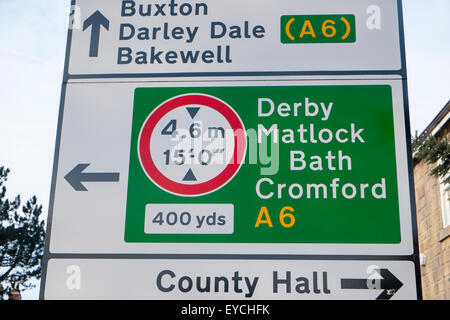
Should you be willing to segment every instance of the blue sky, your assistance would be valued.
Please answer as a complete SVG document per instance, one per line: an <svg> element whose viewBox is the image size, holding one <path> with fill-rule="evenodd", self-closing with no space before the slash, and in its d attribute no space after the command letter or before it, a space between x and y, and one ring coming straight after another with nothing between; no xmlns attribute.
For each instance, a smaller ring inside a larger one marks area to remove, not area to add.
<svg viewBox="0 0 450 320"><path fill-rule="evenodd" d="M64 59L69 9L69 0L0 0L0 96L2 101L0 105L1 133L0 165L4 165L12 169L7 185L8 189L8 197L12 198L19 193L26 199L35 193L47 212L53 161L53 156ZM440 110L450 98L450 20L448 16L450 9L450 0L404 0L404 9L410 110L412 130L421 132ZM38 289L24 293L24 299L34 299L38 297Z"/></svg>

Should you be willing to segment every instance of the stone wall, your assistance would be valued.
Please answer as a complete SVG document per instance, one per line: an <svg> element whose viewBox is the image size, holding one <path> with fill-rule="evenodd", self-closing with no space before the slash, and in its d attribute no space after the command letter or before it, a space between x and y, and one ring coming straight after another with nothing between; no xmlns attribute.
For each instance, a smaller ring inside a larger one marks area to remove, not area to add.
<svg viewBox="0 0 450 320"><path fill-rule="evenodd" d="M441 299L450 300L450 227L444 229L441 205L440 185L439 180L429 175L431 168L432 167L422 160L414 165L414 173L419 243L419 249L420 253L425 255L425 265L421 266L421 270L423 293L423 298L436 300Z"/></svg>

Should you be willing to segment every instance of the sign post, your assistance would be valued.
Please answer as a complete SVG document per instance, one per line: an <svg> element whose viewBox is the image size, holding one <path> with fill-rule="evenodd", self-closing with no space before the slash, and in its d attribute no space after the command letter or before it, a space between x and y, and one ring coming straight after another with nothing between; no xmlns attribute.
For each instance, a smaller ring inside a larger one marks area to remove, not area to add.
<svg viewBox="0 0 450 320"><path fill-rule="evenodd" d="M69 30L67 55L56 149L41 299L421 299L410 148L403 32L400 1L286 1L281 4L267 0L259 1L257 9L240 1L145 1L73 0L73 15L79 18L78 28ZM132 286L139 279L141 289Z"/></svg>

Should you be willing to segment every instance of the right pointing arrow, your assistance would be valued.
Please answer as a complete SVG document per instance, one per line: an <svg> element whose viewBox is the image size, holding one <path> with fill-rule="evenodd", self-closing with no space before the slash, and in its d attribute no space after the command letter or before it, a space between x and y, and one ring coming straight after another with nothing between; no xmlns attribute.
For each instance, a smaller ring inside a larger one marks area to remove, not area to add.
<svg viewBox="0 0 450 320"><path fill-rule="evenodd" d="M383 292L375 299L380 300L389 300L404 284L387 269L375 270L381 275L382 279L341 279L341 289L374 289L383 290Z"/></svg>

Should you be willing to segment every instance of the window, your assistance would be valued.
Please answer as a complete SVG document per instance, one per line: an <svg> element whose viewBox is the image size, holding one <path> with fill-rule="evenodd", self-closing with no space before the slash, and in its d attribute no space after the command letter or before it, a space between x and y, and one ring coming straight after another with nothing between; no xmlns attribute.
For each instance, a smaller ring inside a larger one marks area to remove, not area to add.
<svg viewBox="0 0 450 320"><path fill-rule="evenodd" d="M440 188L441 198L441 205L442 209L443 221L444 228L448 227L450 224L450 184L446 184L443 182L449 175L446 176L446 177L441 180Z"/></svg>

